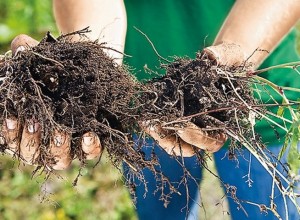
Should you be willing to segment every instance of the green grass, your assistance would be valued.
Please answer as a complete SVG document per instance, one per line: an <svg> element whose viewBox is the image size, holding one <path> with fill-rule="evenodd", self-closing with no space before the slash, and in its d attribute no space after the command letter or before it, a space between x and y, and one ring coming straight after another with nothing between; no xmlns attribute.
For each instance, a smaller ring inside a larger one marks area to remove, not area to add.
<svg viewBox="0 0 300 220"><path fill-rule="evenodd" d="M0 52L8 51L10 42L16 35L21 33L25 33L37 39L41 39L44 34L48 31L52 32L57 33L56 27L52 13L52 5L51 0L45 0L41 1L35 0L19 0L7 1L1 0L0 3Z"/></svg>
<svg viewBox="0 0 300 220"><path fill-rule="evenodd" d="M78 173L79 167L78 161L74 161L71 168L65 171L57 171L49 180L45 181L45 175L37 175L32 178L32 172L35 168L30 166L25 166L7 156L0 156L0 196L1 200L0 205L0 219L7 220L17 219L32 220L40 219L47 220L63 220L80 219L92 220L96 219L125 220L133 220L137 219L134 207L132 203L128 192L122 181L122 176L118 170L112 166L105 156L101 160L100 164L93 168L95 162L91 162L87 167L82 170L82 175L79 179L77 186L73 188L72 184ZM226 213L229 209L219 180L205 170L201 188L201 194L202 202L200 210L200 216L206 216L206 220L221 219L226 220L230 218ZM207 164L213 172L216 172L212 160Z"/></svg>
<svg viewBox="0 0 300 220"><path fill-rule="evenodd" d="M71 169L64 171L59 171L45 182L45 174L37 175L31 178L34 167L24 166L17 161L14 161L6 156L0 156L1 163L0 182L0 219L26 219L30 220L43 219L49 219L47 220L58 219L64 220L71 219L85 219L89 220L98 219L113 219L117 220L126 219L136 219L134 208L130 198L129 194L123 184L121 174L104 158L95 169L92 163L82 170L82 175L79 179L77 186L73 188L72 184L78 173L79 167L78 163L74 163Z"/></svg>

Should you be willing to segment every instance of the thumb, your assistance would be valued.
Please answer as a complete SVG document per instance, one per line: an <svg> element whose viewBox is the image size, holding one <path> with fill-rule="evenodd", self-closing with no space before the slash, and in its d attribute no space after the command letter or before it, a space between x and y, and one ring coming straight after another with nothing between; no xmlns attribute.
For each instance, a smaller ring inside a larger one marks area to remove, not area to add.
<svg viewBox="0 0 300 220"><path fill-rule="evenodd" d="M39 42L36 40L27 35L23 34L21 34L17 36L12 40L11 45L12 54L15 55L20 51L21 51L32 48L32 47L36 46Z"/></svg>
<svg viewBox="0 0 300 220"><path fill-rule="evenodd" d="M246 59L241 47L240 46L233 43L227 43L223 42L223 43L205 48L202 53L208 57L210 59L216 61L217 65L236 66L238 66L242 64L246 61Z"/></svg>

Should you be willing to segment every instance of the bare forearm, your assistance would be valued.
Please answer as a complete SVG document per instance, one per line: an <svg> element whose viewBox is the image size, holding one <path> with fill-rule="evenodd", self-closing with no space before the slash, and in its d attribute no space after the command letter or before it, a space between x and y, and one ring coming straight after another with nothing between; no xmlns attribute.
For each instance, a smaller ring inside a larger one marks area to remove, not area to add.
<svg viewBox="0 0 300 220"><path fill-rule="evenodd" d="M284 37L300 18L300 2L297 0L237 0L221 29L216 39L214 44L217 45L224 42L229 43L233 43L241 46L246 58L254 54L249 60L257 66L268 56L268 52L258 52L252 53L257 49L266 50L270 52L274 49L279 42Z"/></svg>
<svg viewBox="0 0 300 220"><path fill-rule="evenodd" d="M100 43L105 42L108 46L121 52L123 52L124 48L126 31L127 24L126 19L126 14L123 0L84 0L53 0L53 6L56 22L59 29L62 33L68 33L85 28L89 26L91 31L87 36L92 40L99 40ZM111 51L111 55L119 58L120 54Z"/></svg>

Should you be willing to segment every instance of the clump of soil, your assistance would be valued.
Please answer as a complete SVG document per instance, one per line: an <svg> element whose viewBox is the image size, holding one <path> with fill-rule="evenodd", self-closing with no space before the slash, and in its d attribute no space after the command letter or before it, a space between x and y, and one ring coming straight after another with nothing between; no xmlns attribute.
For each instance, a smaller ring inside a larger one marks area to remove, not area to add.
<svg viewBox="0 0 300 220"><path fill-rule="evenodd" d="M147 89L153 92L144 93L144 100L152 100L145 107L148 119L159 117L160 121L167 122L174 121L174 123L185 120L193 122L199 127L212 132L220 132L220 128L231 128L234 130L237 128L236 119L244 119L249 117L249 109L246 108L245 103L250 106L255 105L257 101L253 97L249 82L246 76L239 76L233 72L242 72L241 67L226 69L224 67L216 66L213 61L209 60L204 54L198 53L196 59L184 58L176 58L174 62L170 64L165 64L161 66L166 69L166 75L153 79L147 83Z"/></svg>
<svg viewBox="0 0 300 220"><path fill-rule="evenodd" d="M132 123L137 116L137 112L132 103L137 103L136 95L138 83L128 72L125 66L120 66L105 54L106 45L93 42L84 41L76 43L72 42L70 38L62 36L55 40L49 33L39 44L30 50L26 50L11 58L6 59L5 64L1 67L0 74L2 78L0 90L0 111L4 113L1 118L17 118L22 125L27 120L36 119L42 126L41 154L38 162L45 166L51 159L48 154L50 137L55 128L66 131L72 135L72 153L74 157L78 156L80 160L84 160L84 155L81 150L80 138L85 132L94 131L101 139L102 145L106 147L110 155L114 156L115 163L119 162L126 157L128 161L139 164L140 156L133 148L127 132L128 125L123 123L124 120Z"/></svg>
<svg viewBox="0 0 300 220"><path fill-rule="evenodd" d="M233 132L238 133L242 131L249 132L249 121L245 120L241 124L239 119L247 119L250 111L245 104L251 105L255 104L247 78L238 76L233 73L241 70L233 69L227 70L216 65L200 52L195 59L183 58L175 58L174 62L161 65L166 71L166 75L156 78L144 83L138 82L129 72L128 67L117 65L112 58L108 57L104 51L109 49L106 45L95 42L85 41L73 43L68 36L61 36L56 40L48 34L38 45L11 58L7 58L0 68L1 85L0 90L0 110L3 114L1 120L11 117L18 118L23 125L26 120L34 118L42 125L41 153L37 161L41 166L45 166L49 160L48 150L51 133L58 128L66 131L72 135L72 154L81 160L85 159L80 146L81 136L88 131L94 131L100 138L102 144L107 150L113 163L118 166L121 161L125 162L137 172L146 166L155 173L158 162L155 156L146 159L139 147L135 147L130 134L141 132L137 122L149 120L158 120L162 123L184 123L190 121L207 131L213 133L223 132L229 129Z"/></svg>

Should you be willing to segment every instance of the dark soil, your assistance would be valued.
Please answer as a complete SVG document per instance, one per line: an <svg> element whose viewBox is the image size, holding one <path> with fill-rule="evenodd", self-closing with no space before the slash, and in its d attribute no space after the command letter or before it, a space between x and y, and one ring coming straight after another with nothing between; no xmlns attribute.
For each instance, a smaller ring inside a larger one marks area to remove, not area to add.
<svg viewBox="0 0 300 220"><path fill-rule="evenodd" d="M174 121L175 124L180 119L185 119L194 123L204 130L209 130L215 133L221 127L235 128L236 120L237 116L239 119L248 118L250 110L246 108L244 102L251 106L255 104L249 82L246 77L237 77L233 72L240 72L242 68L226 70L222 67L217 66L202 54L198 53L196 59L182 58L175 58L174 62L170 64L165 64L161 66L166 69L166 75L152 80L147 83L147 89L153 93L144 93L144 100L151 100L155 99L155 104L146 106L147 117L151 119L159 117L160 121L167 122ZM242 107L239 109L234 108L232 105Z"/></svg>
<svg viewBox="0 0 300 220"><path fill-rule="evenodd" d="M48 34L35 48L20 53L15 57L6 60L5 64L1 69L1 77L5 77L1 84L0 103L0 112L4 112L1 119L9 117L18 118L23 125L26 120L34 118L41 124L43 130L41 148L41 157L47 156L50 137L54 129L60 129L72 134L72 152L74 156L78 156L80 160L85 160L80 148L80 138L86 131L95 131L101 139L102 145L106 147L109 153L115 156L116 163L122 160L127 154L128 160L139 161L133 155L140 156L124 147L133 145L128 139L127 126L122 126L124 119L132 125L133 119L137 118L137 109L131 107L138 101L135 97L137 92L137 82L127 71L126 67L119 66L104 53L105 45L100 45L94 42L85 42L73 43L66 37L61 37L56 40ZM39 162L48 163L44 158L40 158Z"/></svg>
<svg viewBox="0 0 300 220"><path fill-rule="evenodd" d="M245 135L251 131L248 120L249 110L244 103L251 105L255 104L247 78L238 76L234 72L241 72L241 69L225 69L216 65L200 53L195 59L183 58L174 58L174 62L162 64L162 68L166 69L166 75L156 78L144 83L140 83L130 74L127 66L119 66L102 51L107 50L106 45L87 41L72 43L67 36L60 36L57 40L48 35L38 45L30 50L21 52L16 56L6 59L0 70L0 77L4 77L0 87L0 110L3 114L1 120L8 117L16 117L23 125L26 120L34 118L42 125L41 155L36 162L42 166L46 166L50 136L54 129L58 128L66 131L72 135L72 149L73 157L85 161L84 155L80 147L80 136L88 131L93 131L99 135L102 144L107 150L114 164L118 165L123 161L130 165L136 172L146 167L155 172L158 162L155 156L146 159L142 151L134 146L131 136L132 132L141 133L137 122L157 119L163 123L180 122L183 127L185 122L191 121L203 129L213 133L223 132L228 129L235 133L243 131Z"/></svg>

